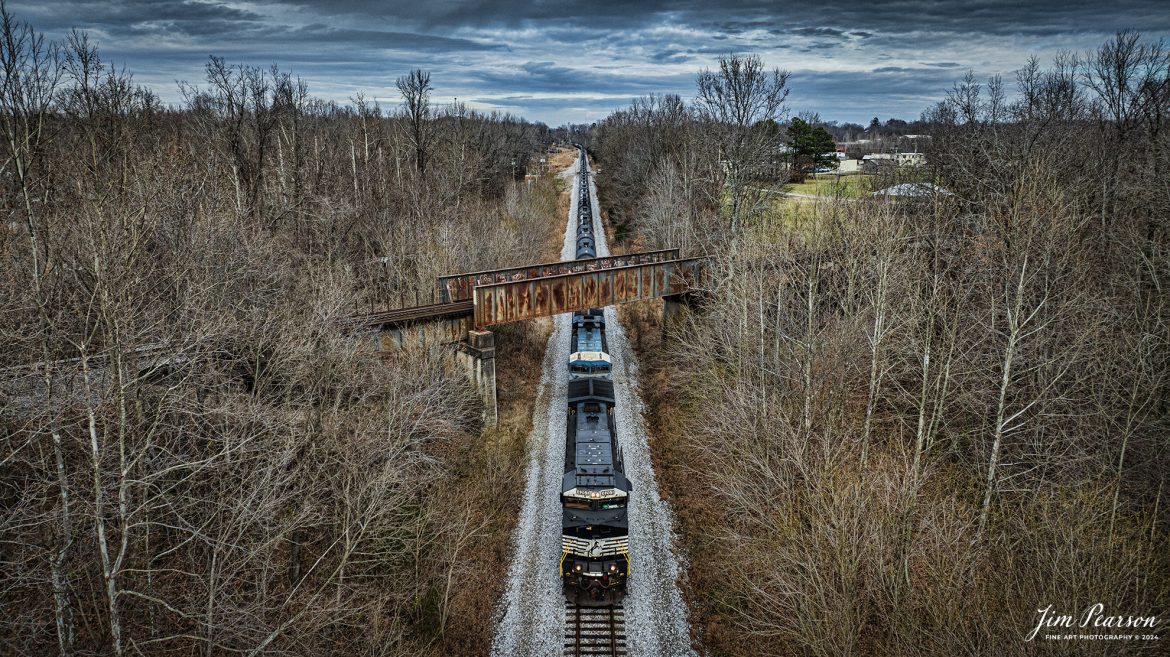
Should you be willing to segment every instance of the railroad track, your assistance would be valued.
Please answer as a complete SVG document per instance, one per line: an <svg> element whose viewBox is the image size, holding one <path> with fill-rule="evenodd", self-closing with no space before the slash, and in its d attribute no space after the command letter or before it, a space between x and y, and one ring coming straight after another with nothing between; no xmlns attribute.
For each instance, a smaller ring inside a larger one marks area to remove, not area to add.
<svg viewBox="0 0 1170 657"><path fill-rule="evenodd" d="M582 607L566 600L565 612L564 657L624 657L626 653L626 644L624 610L622 604L606 607Z"/></svg>
<svg viewBox="0 0 1170 657"><path fill-rule="evenodd" d="M403 325L433 320L473 315L474 311L474 300L468 299L457 301L384 311L350 317L337 321L343 330L360 330L370 328L391 328Z"/></svg>

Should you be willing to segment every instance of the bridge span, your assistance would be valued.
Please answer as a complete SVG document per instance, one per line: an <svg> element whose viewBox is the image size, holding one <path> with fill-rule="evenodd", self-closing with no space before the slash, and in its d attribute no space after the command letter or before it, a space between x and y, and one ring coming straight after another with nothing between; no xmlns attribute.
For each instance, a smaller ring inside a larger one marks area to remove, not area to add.
<svg viewBox="0 0 1170 657"><path fill-rule="evenodd" d="M690 292L702 287L707 257L679 259L677 248L621 255L441 276L436 282L440 303L353 316L341 323L344 330L370 338L365 343L376 353L402 348L407 341L455 345L458 357L485 402L485 422L493 426L497 419L496 404L494 335L485 329L496 325L635 301L664 298L666 315L676 314Z"/></svg>

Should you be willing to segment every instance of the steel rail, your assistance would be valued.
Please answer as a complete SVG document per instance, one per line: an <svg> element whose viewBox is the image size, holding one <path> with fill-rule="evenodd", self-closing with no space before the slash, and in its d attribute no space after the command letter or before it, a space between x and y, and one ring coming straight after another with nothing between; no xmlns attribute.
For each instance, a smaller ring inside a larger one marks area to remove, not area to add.
<svg viewBox="0 0 1170 657"><path fill-rule="evenodd" d="M339 325L343 328L349 330L357 330L373 328L386 328L442 319L470 316L474 315L474 300L469 300L397 309L351 317L340 321Z"/></svg>
<svg viewBox="0 0 1170 657"><path fill-rule="evenodd" d="M565 657L625 657L627 653L624 619L624 609L622 603L604 607L580 606L566 599L565 606L564 648L562 653Z"/></svg>

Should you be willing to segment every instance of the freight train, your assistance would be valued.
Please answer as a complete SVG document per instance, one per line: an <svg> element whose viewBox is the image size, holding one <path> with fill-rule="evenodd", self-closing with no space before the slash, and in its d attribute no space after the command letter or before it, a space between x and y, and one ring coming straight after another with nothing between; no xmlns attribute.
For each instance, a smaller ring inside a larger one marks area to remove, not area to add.
<svg viewBox="0 0 1170 657"><path fill-rule="evenodd" d="M625 595L630 569L627 509L632 488L625 476L621 449L615 428L615 403L612 366L606 339L604 314L600 308L573 313L569 367L568 402L564 474L561 488L562 518L562 552L560 568L566 598L579 605L606 605L618 603ZM575 144L580 151L578 208L576 231L576 259L594 258L597 254L589 187L588 164L584 148Z"/></svg>

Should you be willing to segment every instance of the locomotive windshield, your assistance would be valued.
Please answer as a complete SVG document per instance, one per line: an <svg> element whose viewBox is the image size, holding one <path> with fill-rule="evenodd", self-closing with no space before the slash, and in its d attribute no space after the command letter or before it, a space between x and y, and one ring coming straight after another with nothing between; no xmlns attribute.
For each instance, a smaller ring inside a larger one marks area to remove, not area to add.
<svg viewBox="0 0 1170 657"><path fill-rule="evenodd" d="M569 509L598 511L605 510L624 509L626 505L625 499L615 500L594 501L582 500L568 497L564 499L564 508Z"/></svg>
<svg viewBox="0 0 1170 657"><path fill-rule="evenodd" d="M624 491L612 489L590 489L574 488L562 493L562 503L566 509L588 510L595 511L623 509L627 507L627 495Z"/></svg>
<svg viewBox="0 0 1170 657"><path fill-rule="evenodd" d="M608 374L611 370L611 359L609 355L603 352L575 352L569 356L570 373L581 375L595 375Z"/></svg>

